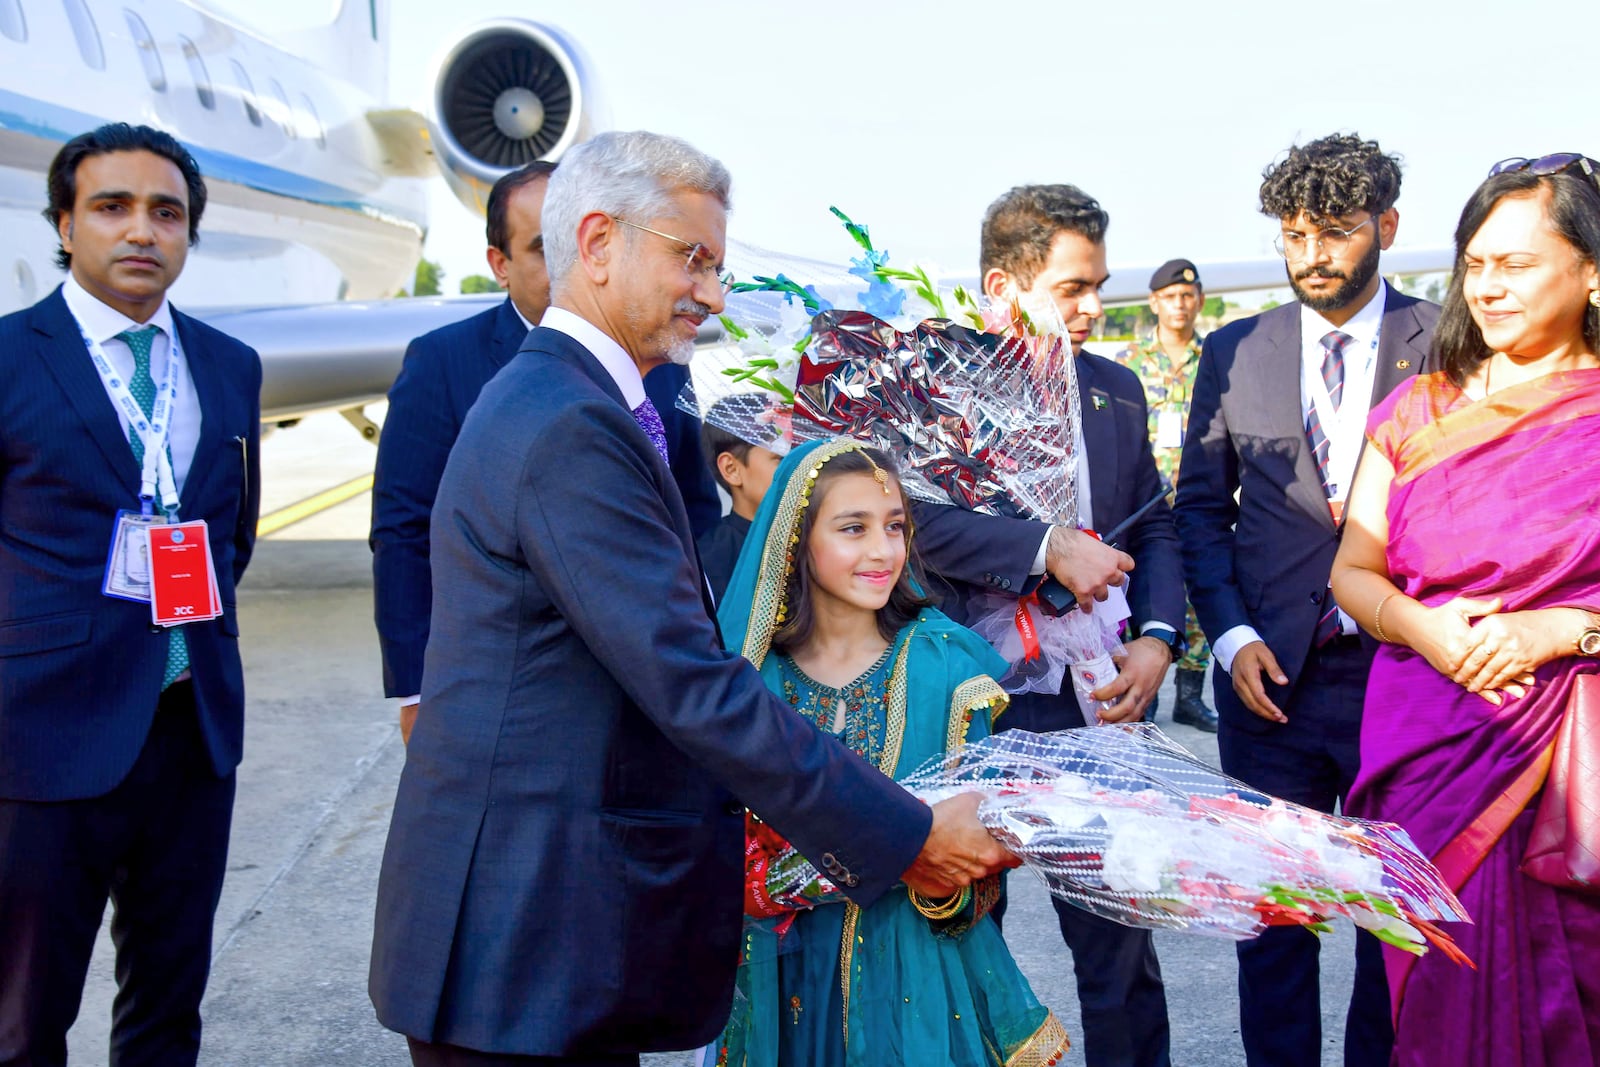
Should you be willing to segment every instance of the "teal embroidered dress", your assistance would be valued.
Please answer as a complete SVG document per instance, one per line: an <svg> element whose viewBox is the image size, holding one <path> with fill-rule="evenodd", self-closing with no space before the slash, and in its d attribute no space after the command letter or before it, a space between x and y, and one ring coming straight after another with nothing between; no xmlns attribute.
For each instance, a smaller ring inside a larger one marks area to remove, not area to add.
<svg viewBox="0 0 1600 1067"><path fill-rule="evenodd" d="M773 919L748 919L732 1014L721 1037L706 1051L706 1067L880 1067L885 1064L932 1064L968 1067L1056 1064L1069 1043L1063 1026L1034 996L987 912L998 893L997 882L976 888L958 912L932 921L916 909L904 889L891 892L865 910L843 902ZM787 657L770 649L797 536L817 474L831 457L861 445L837 439L796 448L778 468L740 558L719 614L725 639L760 669L767 682L794 710L897 779L966 740L986 736L1007 698L993 679L1006 665L982 639L931 608L902 630L881 658L847 686L832 689L811 679Z"/></svg>

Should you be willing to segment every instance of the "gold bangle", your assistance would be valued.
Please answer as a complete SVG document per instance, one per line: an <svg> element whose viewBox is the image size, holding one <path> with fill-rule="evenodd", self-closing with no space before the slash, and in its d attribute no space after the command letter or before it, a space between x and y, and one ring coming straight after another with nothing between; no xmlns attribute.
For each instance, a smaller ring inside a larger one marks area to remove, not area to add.
<svg viewBox="0 0 1600 1067"><path fill-rule="evenodd" d="M1374 614L1374 633L1380 642L1390 643L1382 627L1381 617L1383 608L1389 599L1400 594L1396 592L1391 592L1383 597L1377 604Z"/></svg>
<svg viewBox="0 0 1600 1067"><path fill-rule="evenodd" d="M971 898L971 887L967 887L942 902L923 896L908 886L907 890L910 901L915 909L926 918L933 921L945 920L955 916L965 909Z"/></svg>

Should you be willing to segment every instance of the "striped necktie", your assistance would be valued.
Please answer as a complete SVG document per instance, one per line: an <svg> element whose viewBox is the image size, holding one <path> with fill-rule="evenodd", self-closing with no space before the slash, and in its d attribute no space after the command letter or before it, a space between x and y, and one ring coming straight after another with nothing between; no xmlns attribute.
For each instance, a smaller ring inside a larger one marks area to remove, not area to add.
<svg viewBox="0 0 1600 1067"><path fill-rule="evenodd" d="M1321 374L1329 395L1333 412L1337 414L1340 408L1345 377L1345 351L1352 338L1342 331L1335 330L1322 337L1323 356L1321 364ZM1308 434L1326 495L1332 496L1332 485L1329 475L1330 443L1321 425L1314 402L1308 405L1306 418ZM1343 634L1337 606L1330 589L1325 591L1323 610L1316 627L1314 643L1319 649Z"/></svg>
<svg viewBox="0 0 1600 1067"><path fill-rule="evenodd" d="M1321 339L1324 352L1321 364L1321 373L1332 403L1333 412L1337 414L1340 409L1344 379L1344 356L1346 347L1353 338L1341 331L1333 330ZM1331 496L1332 485L1329 478L1329 466L1331 445L1318 416L1316 406L1313 402L1308 404L1305 417L1307 433L1325 492Z"/></svg>
<svg viewBox="0 0 1600 1067"><path fill-rule="evenodd" d="M147 418L152 415L156 391L151 370L151 358L154 339L161 332L158 327L148 325L120 332L114 337L127 345L134 359L134 372L129 380L129 391ZM173 627L168 630L170 636L162 686L164 692L190 665L185 635L179 627ZM145 451L144 442L130 426L129 439L136 463L143 463Z"/></svg>

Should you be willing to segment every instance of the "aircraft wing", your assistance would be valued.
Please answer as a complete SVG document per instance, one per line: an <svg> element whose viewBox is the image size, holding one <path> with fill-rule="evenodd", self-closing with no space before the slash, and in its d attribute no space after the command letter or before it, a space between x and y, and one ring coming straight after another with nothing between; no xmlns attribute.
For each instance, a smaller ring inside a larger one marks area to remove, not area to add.
<svg viewBox="0 0 1600 1067"><path fill-rule="evenodd" d="M399 370L406 347L413 338L483 311L504 299L503 293L459 297L409 298L303 305L199 311L196 317L252 346L261 356L263 371L261 403L263 423L289 422L319 411L356 409L384 398Z"/></svg>

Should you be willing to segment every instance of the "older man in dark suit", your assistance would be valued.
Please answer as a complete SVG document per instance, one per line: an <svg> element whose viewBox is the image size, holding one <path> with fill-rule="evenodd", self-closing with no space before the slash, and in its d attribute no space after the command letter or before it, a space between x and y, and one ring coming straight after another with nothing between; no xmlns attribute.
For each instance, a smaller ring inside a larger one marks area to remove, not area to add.
<svg viewBox="0 0 1600 1067"><path fill-rule="evenodd" d="M257 518L260 363L253 350L174 309L166 297L197 234L207 195L196 161L172 137L151 128L114 124L71 139L50 164L48 215L58 230L67 281L37 305L0 319L0 618L0 1064L57 1067L66 1063L66 1044L108 898L118 981L109 1060L120 1067L195 1064L200 1042L200 1004L208 977L213 919L224 876L245 709L234 590L252 553ZM147 571L140 602L136 571L108 552L122 513L205 523L221 615L170 628L153 625Z"/></svg>
<svg viewBox="0 0 1600 1067"><path fill-rule="evenodd" d="M379 884L370 992L382 1023L407 1035L417 1064L636 1064L639 1051L692 1047L710 1039L727 1019L740 943L744 803L760 813L861 905L905 884L939 896L1011 861L976 821L974 794L927 807L786 707L747 662L721 648L684 504L669 471L662 422L641 381L655 364L691 357L699 323L721 308L727 284L721 270L729 184L725 168L682 142L648 133L610 133L574 148L552 179L543 214L554 302L515 360L484 389L447 464L433 516L434 615L423 680L423 704L399 787Z"/></svg>
<svg viewBox="0 0 1600 1067"><path fill-rule="evenodd" d="M1328 812L1344 799L1358 771L1361 710L1374 648L1333 600L1327 584L1342 528L1342 508L1363 444L1367 411L1425 363L1438 308L1392 290L1379 276L1379 256L1396 238L1399 161L1353 135L1333 135L1296 148L1267 172L1261 190L1261 211L1280 222L1278 245L1298 301L1225 326L1206 338L1197 375L1175 506L1190 597L1216 657L1222 769L1269 793ZM1300 927L1282 927L1238 945L1241 1033L1250 1067L1318 1063L1322 1047L1317 936ZM1379 942L1358 931L1356 977L1345 1036L1345 1064L1386 1066L1393 1038Z"/></svg>
<svg viewBox="0 0 1600 1067"><path fill-rule="evenodd" d="M390 391L375 470L369 543L373 551L375 616L380 638L385 694L399 702L402 736L408 739L417 712L431 609L429 519L447 458L468 412L484 385L510 361L549 305L550 280L546 268L540 215L553 163L536 161L500 177L491 190L486 207L487 262L508 297L496 307L417 338L408 347L401 371ZM673 404L687 379L687 368L667 363L646 376L646 391L664 418L671 468L697 536L716 524L722 507L701 451L698 422Z"/></svg>

